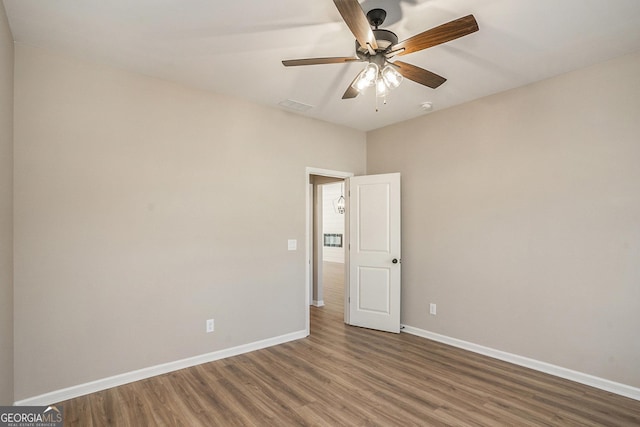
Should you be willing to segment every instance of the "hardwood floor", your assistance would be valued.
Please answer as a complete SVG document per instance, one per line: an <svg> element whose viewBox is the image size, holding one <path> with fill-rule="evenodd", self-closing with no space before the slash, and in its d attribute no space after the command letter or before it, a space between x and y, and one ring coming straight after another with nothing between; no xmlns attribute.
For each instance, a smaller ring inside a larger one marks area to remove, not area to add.
<svg viewBox="0 0 640 427"><path fill-rule="evenodd" d="M345 326L343 320L341 265L324 265L325 279L331 278L324 288L325 307L311 307L311 336L305 339L159 376L63 402L65 425L74 426L300 426L304 425L339 426L640 426L640 402L407 334L391 334Z"/></svg>

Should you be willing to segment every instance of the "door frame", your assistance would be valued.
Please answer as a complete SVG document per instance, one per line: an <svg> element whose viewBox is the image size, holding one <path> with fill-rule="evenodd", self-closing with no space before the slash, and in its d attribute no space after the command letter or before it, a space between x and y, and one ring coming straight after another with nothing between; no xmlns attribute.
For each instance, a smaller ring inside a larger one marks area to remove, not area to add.
<svg viewBox="0 0 640 427"><path fill-rule="evenodd" d="M305 209L306 215L305 250L305 296L304 300L305 312L305 327L307 337L310 333L310 306L311 294L310 292L312 284L310 277L312 271L314 251L313 244L313 215L314 211L313 200L313 186L309 184L311 175L323 176L325 177L346 179L354 176L354 172L348 172L310 167L306 167L305 178ZM348 235L346 228L343 243L345 250L345 271L349 271L348 240ZM349 287L345 279L345 295L348 295ZM345 216L345 229L347 224L348 217ZM347 307L345 307L345 317L348 312ZM349 322L346 316L345 321Z"/></svg>

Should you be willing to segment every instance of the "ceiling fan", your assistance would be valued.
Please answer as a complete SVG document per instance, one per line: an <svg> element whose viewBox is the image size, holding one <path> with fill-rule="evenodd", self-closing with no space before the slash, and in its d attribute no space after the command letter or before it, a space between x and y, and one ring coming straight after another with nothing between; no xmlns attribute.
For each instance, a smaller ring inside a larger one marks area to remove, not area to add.
<svg viewBox="0 0 640 427"><path fill-rule="evenodd" d="M284 66L295 66L359 62L369 62L364 70L359 73L344 93L342 99L355 98L362 90L375 85L377 97L384 97L388 90L399 86L403 77L431 88L435 89L445 82L445 78L422 68L398 60L391 62L391 58L408 54L441 44L478 31L478 25L473 15L469 15L438 26L399 42L396 33L379 28L386 18L386 11L382 9L372 9L365 15L357 0L333 0L342 17L356 39L355 57L335 57L282 60Z"/></svg>

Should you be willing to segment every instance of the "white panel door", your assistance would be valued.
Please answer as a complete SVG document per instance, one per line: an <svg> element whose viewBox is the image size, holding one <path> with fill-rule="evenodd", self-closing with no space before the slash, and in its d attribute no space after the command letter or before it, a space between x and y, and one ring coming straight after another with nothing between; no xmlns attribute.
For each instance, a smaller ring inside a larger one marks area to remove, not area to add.
<svg viewBox="0 0 640 427"><path fill-rule="evenodd" d="M401 265L400 260L401 239L400 232L400 173L353 177L349 179L349 281L349 324L374 329L397 333L400 332Z"/></svg>

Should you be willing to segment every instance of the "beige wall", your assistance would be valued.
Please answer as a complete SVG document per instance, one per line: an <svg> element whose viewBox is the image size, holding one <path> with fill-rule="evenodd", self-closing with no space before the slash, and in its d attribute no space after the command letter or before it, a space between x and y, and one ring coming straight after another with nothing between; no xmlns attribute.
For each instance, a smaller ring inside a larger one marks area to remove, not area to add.
<svg viewBox="0 0 640 427"><path fill-rule="evenodd" d="M368 173L402 172L403 185L403 324L531 358L636 387L640 387L640 139L640 55L635 54L370 133L368 137ZM429 302L437 303L437 316L428 315Z"/></svg>
<svg viewBox="0 0 640 427"><path fill-rule="evenodd" d="M15 118L15 291L16 400L122 373L298 331L305 329L305 170L307 166L364 173L366 134L284 112L61 56L32 47L16 45ZM216 332L205 334L205 319L215 318ZM287 239L298 239L298 251L287 251Z"/></svg>
<svg viewBox="0 0 640 427"><path fill-rule="evenodd" d="M12 167L11 104L13 51L7 25L0 19L0 122L0 162L0 249L2 322L0 349L11 349L12 171L15 167L15 400L118 374L304 329L304 216L305 166L365 173L365 134L275 110L23 46L16 49L15 163ZM639 387L640 260L640 123L640 56L633 55L367 134L368 173L401 172L403 181L403 323L413 326ZM0 351L0 403L11 402L11 353ZM204 334L204 320L214 316L217 332ZM287 252L286 242L298 238L298 252ZM428 303L438 303L438 316L428 316Z"/></svg>
<svg viewBox="0 0 640 427"><path fill-rule="evenodd" d="M13 39L7 22L3 4L0 1L0 405L8 405L13 403L13 190L12 186L13 178L13 74L14 62Z"/></svg>

